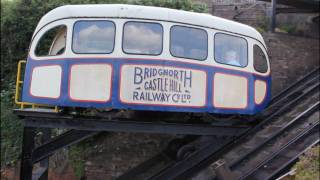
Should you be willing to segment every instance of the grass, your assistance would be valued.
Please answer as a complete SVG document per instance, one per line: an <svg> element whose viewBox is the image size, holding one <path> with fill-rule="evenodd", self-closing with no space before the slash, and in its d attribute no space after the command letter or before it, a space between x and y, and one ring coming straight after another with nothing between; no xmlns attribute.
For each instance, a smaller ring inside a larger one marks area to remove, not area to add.
<svg viewBox="0 0 320 180"><path fill-rule="evenodd" d="M296 169L295 179L302 180L313 180L320 179L319 170L320 172L320 154L319 156L320 151L320 147L319 145L307 151L300 159L293 168L294 169Z"/></svg>

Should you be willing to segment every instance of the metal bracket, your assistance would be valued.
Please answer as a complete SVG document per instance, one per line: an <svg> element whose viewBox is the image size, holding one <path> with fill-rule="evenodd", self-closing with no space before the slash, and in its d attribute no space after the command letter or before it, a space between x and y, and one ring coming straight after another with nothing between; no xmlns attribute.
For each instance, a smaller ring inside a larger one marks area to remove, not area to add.
<svg viewBox="0 0 320 180"><path fill-rule="evenodd" d="M235 175L226 164L226 162L222 159L217 160L214 164L213 162L213 168L216 174L217 179L220 180L235 180L237 179Z"/></svg>

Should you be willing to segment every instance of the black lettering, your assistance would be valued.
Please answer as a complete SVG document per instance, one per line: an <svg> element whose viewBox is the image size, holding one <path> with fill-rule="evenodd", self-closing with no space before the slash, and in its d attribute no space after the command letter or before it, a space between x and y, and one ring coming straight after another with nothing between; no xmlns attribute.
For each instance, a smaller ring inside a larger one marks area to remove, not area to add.
<svg viewBox="0 0 320 180"><path fill-rule="evenodd" d="M178 77L178 73L180 73L176 70L174 70L174 79L178 80L179 78Z"/></svg>
<svg viewBox="0 0 320 180"><path fill-rule="evenodd" d="M175 103L179 102L179 94L173 94L172 97L172 101L176 102Z"/></svg>
<svg viewBox="0 0 320 180"><path fill-rule="evenodd" d="M156 101L160 101L160 94L156 93L152 93L153 96L153 100Z"/></svg>
<svg viewBox="0 0 320 180"><path fill-rule="evenodd" d="M152 82L152 90L155 91L157 90L157 79L153 79Z"/></svg>
<svg viewBox="0 0 320 180"><path fill-rule="evenodd" d="M142 83L143 79L142 74L142 69L139 67L135 67L134 70L134 84L138 84Z"/></svg>
<svg viewBox="0 0 320 180"><path fill-rule="evenodd" d="M180 81L184 80L183 79L183 75L184 75L186 71L182 70L178 71L180 72Z"/></svg>
<svg viewBox="0 0 320 180"><path fill-rule="evenodd" d="M144 84L144 90L149 90L149 81L146 81Z"/></svg>
<svg viewBox="0 0 320 180"><path fill-rule="evenodd" d="M135 91L133 93L133 100L138 100L138 95L139 93Z"/></svg>
<svg viewBox="0 0 320 180"><path fill-rule="evenodd" d="M148 79L146 78L150 77L149 72L149 68L144 68L144 79Z"/></svg>
<svg viewBox="0 0 320 180"><path fill-rule="evenodd" d="M157 76L157 70L158 69L154 68L152 70L152 76Z"/></svg>
<svg viewBox="0 0 320 180"><path fill-rule="evenodd" d="M189 83L189 86L191 89L192 85L192 71L189 71L189 76L187 72L185 72L184 83L184 87L187 87L187 83Z"/></svg>
<svg viewBox="0 0 320 180"><path fill-rule="evenodd" d="M163 79L165 80L164 85L164 91L167 92L168 92L168 88L167 90L168 84L168 79L167 78Z"/></svg>
<svg viewBox="0 0 320 180"><path fill-rule="evenodd" d="M169 100L170 94L164 94L166 98L167 103Z"/></svg>
<svg viewBox="0 0 320 180"><path fill-rule="evenodd" d="M153 99L151 99L150 94L150 92L146 92L146 97L148 98L145 98L149 101L153 101Z"/></svg>
<svg viewBox="0 0 320 180"><path fill-rule="evenodd" d="M141 91L140 97L139 101L140 100L144 101L145 99L143 91L142 93Z"/></svg>

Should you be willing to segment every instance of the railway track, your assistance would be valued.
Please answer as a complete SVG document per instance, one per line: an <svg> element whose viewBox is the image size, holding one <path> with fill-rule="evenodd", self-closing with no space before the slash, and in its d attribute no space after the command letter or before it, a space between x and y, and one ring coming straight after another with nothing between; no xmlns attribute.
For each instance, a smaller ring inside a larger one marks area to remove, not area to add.
<svg viewBox="0 0 320 180"><path fill-rule="evenodd" d="M280 117L283 117L286 113L290 113L293 108L302 101L309 98L308 97L317 90L319 86L319 82L315 78L310 81L306 81L305 85L299 88L299 93L295 92L288 93L287 98L284 98L284 102L275 103L260 117L262 121L254 127L250 129L242 135L233 139L228 142L226 141L222 143L220 147L215 146L214 150L212 146L208 146L205 148L200 150L194 154L187 158L181 161L176 163L173 167L161 172L151 179L174 179L187 178L191 176L207 166L214 162L230 150L240 146L244 142L246 141L248 137L253 136L258 132L261 132L261 130L276 120ZM250 151L250 149L246 147L242 152ZM204 159L204 154L207 154L205 158ZM199 152L199 155L195 154ZM275 128L280 128L278 127L272 127ZM269 131L276 130L274 129Z"/></svg>
<svg viewBox="0 0 320 180"><path fill-rule="evenodd" d="M300 155L310 148L319 143L319 122L317 122L304 130L304 131L300 133L294 138L283 146L283 147L276 151L272 153L265 159L264 159L253 168L249 171L242 175L240 179L272 179L282 174L278 174L284 170L289 168L292 163L296 161Z"/></svg>
<svg viewBox="0 0 320 180"><path fill-rule="evenodd" d="M244 165L250 155L255 154L258 150L262 150L263 145L271 141L265 133L263 137L263 129L273 134L272 137L275 138L290 128L297 127L295 123L313 113L309 112L298 107L299 104L314 104L312 112L316 111L320 104L316 105L312 102L303 102L309 99L315 99L319 92L319 68L303 77L273 98L269 106L261 113L243 121L250 121L252 126L243 131L238 137L213 137L203 136L185 144L178 147L176 152L181 158L167 156L166 150L128 172L119 177L118 179L125 179L129 177L132 179L177 179L194 177L197 180L197 174L217 160L225 156L227 164L231 165L231 169L237 171L240 167L245 168L249 166ZM248 141L248 137L257 137L259 143L243 146ZM250 177L257 172L246 169L245 173L240 173L242 178ZM242 153L230 155L231 151L238 150L243 147ZM264 165L254 169L258 170ZM214 178L214 172L211 177ZM286 119L281 121L280 119ZM271 158L268 162L271 162Z"/></svg>
<svg viewBox="0 0 320 180"><path fill-rule="evenodd" d="M254 136L250 138L236 148L227 153L222 157L226 163L239 179L270 179L285 169L297 159L297 157L309 147L319 142L319 100L313 104L313 105L297 115L296 117L286 123L287 118L281 118L283 122L277 121L267 126Z"/></svg>

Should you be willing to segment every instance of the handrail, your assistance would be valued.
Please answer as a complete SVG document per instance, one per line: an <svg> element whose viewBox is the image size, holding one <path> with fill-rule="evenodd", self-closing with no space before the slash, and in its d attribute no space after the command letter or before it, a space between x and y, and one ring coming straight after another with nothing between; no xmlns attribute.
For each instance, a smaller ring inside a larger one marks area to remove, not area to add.
<svg viewBox="0 0 320 180"><path fill-rule="evenodd" d="M18 67L17 71L15 91L15 104L19 105L21 110L25 108L25 106L31 106L34 110L37 107L53 107L53 106L47 105L38 104L32 103L27 102L19 101L21 95L20 94L20 88L24 81L22 80L21 79L21 70L22 64L26 64L26 60L20 60L18 63ZM58 108L59 107L55 106L54 107L54 111L57 112L58 112Z"/></svg>

